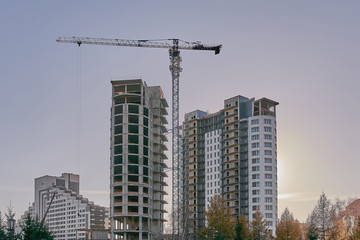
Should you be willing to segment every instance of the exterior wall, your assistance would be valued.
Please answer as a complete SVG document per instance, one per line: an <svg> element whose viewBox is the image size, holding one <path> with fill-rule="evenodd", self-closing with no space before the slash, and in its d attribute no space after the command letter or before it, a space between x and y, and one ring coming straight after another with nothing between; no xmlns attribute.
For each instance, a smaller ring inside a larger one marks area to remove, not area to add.
<svg viewBox="0 0 360 240"><path fill-rule="evenodd" d="M205 209L208 210L209 202L211 198L216 195L221 195L221 188L222 156L221 148L222 150L222 136L221 138L222 132L220 128L216 130L205 133L205 138L205 186L206 186L205 193Z"/></svg>
<svg viewBox="0 0 360 240"><path fill-rule="evenodd" d="M276 133L276 119L272 116L256 116L249 118L249 167L249 200L249 220L251 221L256 210L260 210L268 222L270 229L275 233L277 217L277 178Z"/></svg>
<svg viewBox="0 0 360 240"><path fill-rule="evenodd" d="M148 87L138 78L137 80L128 80L112 81L113 91L111 115L111 130L110 195L110 207L111 239L151 239L153 234L163 232L164 212L164 206L165 202L163 198L166 193L163 188L166 184L164 180L167 176L163 170L167 167L164 161L167 159L164 153L167 149L165 145L166 139L165 135L167 131L164 126L167 122L165 118L167 104L160 87Z"/></svg>

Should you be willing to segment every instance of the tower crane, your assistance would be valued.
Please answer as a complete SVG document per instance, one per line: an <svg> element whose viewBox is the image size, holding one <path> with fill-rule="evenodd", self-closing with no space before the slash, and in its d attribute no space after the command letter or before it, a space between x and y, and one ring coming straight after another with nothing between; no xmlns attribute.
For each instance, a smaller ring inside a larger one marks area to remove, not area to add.
<svg viewBox="0 0 360 240"><path fill-rule="evenodd" d="M181 62L180 49L187 50L201 50L214 51L216 55L220 53L222 45L211 45L203 44L199 41L195 42L189 42L178 39L139 40L112 39L102 38L76 37L60 37L55 41L66 43L74 43L79 45L86 44L116 46L136 47L159 48L164 48L169 49L170 64L169 68L172 76L172 220L172 239L179 239L180 235L180 201L179 194L180 196L179 159L179 77L182 70L180 64Z"/></svg>

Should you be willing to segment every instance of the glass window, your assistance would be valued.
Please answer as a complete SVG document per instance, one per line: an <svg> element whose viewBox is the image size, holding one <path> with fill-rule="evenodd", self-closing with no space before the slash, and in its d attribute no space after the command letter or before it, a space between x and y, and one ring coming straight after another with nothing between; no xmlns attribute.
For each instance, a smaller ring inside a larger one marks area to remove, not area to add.
<svg viewBox="0 0 360 240"><path fill-rule="evenodd" d="M260 143L258 142L254 142L256 143L252 143L251 146L252 148L256 148L260 147Z"/></svg>
<svg viewBox="0 0 360 240"><path fill-rule="evenodd" d="M266 187L272 187L272 182L270 181L266 181L265 184Z"/></svg>
<svg viewBox="0 0 360 240"><path fill-rule="evenodd" d="M258 150L254 151L252 151L252 156L260 155L260 151Z"/></svg>
<svg viewBox="0 0 360 240"><path fill-rule="evenodd" d="M251 138L251 140L259 140L259 136L257 133L256 135L252 135Z"/></svg>
<svg viewBox="0 0 360 240"><path fill-rule="evenodd" d="M265 171L272 171L272 166L265 166Z"/></svg>
<svg viewBox="0 0 360 240"><path fill-rule="evenodd" d="M264 131L267 132L271 132L271 127L264 127Z"/></svg>
<svg viewBox="0 0 360 240"><path fill-rule="evenodd" d="M251 132L259 132L259 127L252 127L251 130Z"/></svg>
<svg viewBox="0 0 360 240"><path fill-rule="evenodd" d="M264 124L271 124L271 119L264 119Z"/></svg>
<svg viewBox="0 0 360 240"><path fill-rule="evenodd" d="M272 139L272 135L266 134L264 136L265 140L271 140Z"/></svg>
<svg viewBox="0 0 360 240"><path fill-rule="evenodd" d="M266 155L272 155L272 151L270 150L265 150L264 153Z"/></svg>
<svg viewBox="0 0 360 240"><path fill-rule="evenodd" d="M272 158L265 158L265 163L272 163Z"/></svg>
<svg viewBox="0 0 360 240"><path fill-rule="evenodd" d="M260 171L260 166L253 166L252 169L253 173L255 171Z"/></svg>
<svg viewBox="0 0 360 240"><path fill-rule="evenodd" d="M260 159L259 158L256 158L252 159L252 161L253 165L255 163L260 163Z"/></svg>
<svg viewBox="0 0 360 240"><path fill-rule="evenodd" d="M265 142L264 145L266 147L270 147L271 148L272 147L272 143L270 142Z"/></svg>
<svg viewBox="0 0 360 240"><path fill-rule="evenodd" d="M260 182L252 182L252 187L260 187Z"/></svg>
<svg viewBox="0 0 360 240"><path fill-rule="evenodd" d="M259 119L254 119L252 120L251 121L251 125L259 124Z"/></svg>

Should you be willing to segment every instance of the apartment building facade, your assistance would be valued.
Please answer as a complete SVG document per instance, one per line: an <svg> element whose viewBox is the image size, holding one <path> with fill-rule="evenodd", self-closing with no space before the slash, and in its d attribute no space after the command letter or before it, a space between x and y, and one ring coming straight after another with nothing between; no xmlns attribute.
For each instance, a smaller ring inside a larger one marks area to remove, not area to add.
<svg viewBox="0 0 360 240"><path fill-rule="evenodd" d="M276 110L277 102L264 98L257 100L239 96L224 100L224 109L216 113L211 114L198 110L185 114L182 136L182 157L181 161L182 173L182 201L185 211L183 215L187 226L183 226L185 230L195 233L207 224L203 213L208 207L211 197L221 194L235 219L242 214L251 222L254 214L258 210L262 213L267 221L270 230L275 233L277 218L277 177Z"/></svg>
<svg viewBox="0 0 360 240"><path fill-rule="evenodd" d="M167 138L166 119L168 105L159 86L148 86L140 79L124 80L112 81L111 135L110 184L110 208L111 230L111 239L122 239L126 240L141 239L155 239L157 235L162 234L164 226L165 203L164 196L168 193L163 189L167 185L165 181L166 175L165 170L167 166L165 162L167 158L165 154Z"/></svg>
<svg viewBox="0 0 360 240"><path fill-rule="evenodd" d="M60 176L51 176L47 175L35 179L35 201L24 214L22 217L23 222L29 214L32 218L37 217L40 221L44 218L46 224L53 235L55 240L64 240L87 239L107 239L108 235L108 215L106 212L106 208L95 204L79 194L79 175L68 173L64 173Z"/></svg>

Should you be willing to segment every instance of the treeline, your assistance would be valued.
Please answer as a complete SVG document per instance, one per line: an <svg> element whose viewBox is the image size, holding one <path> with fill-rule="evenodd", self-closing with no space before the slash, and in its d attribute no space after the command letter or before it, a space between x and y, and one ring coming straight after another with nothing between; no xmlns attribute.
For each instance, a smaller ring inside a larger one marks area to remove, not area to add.
<svg viewBox="0 0 360 240"><path fill-rule="evenodd" d="M201 229L197 234L199 240L266 240L270 239L283 240L360 240L360 224L352 228L340 213L345 209L346 203L344 200L336 199L334 204L329 200L323 192L314 208L308 216L306 223L301 223L295 219L293 215L288 208L285 209L280 218L276 227L276 233L274 237L268 227L267 222L263 215L258 211L255 213L252 221L248 222L243 214L239 219L236 221L232 218L229 207L227 209L225 200L218 196L213 197L210 201L209 209L205 213L207 222L207 226Z"/></svg>
<svg viewBox="0 0 360 240"><path fill-rule="evenodd" d="M19 227L21 228L21 232L15 233L15 229L11 229L3 224L4 220L7 222L14 220L15 213L11 207L9 207L6 212L4 218L0 211L0 240L53 240L54 237L44 222L40 222L38 218L32 219L29 214L24 222L20 223Z"/></svg>

